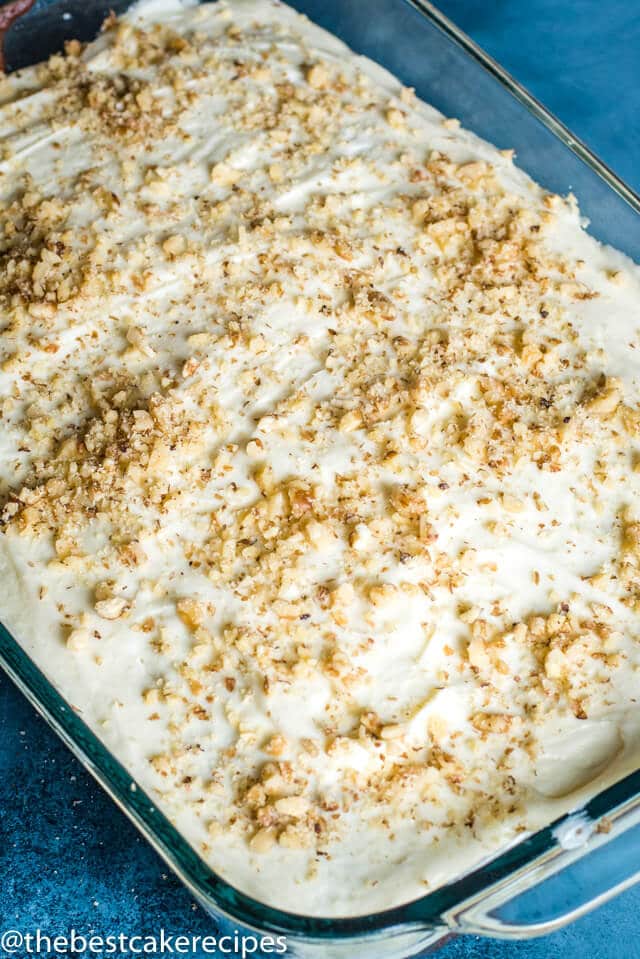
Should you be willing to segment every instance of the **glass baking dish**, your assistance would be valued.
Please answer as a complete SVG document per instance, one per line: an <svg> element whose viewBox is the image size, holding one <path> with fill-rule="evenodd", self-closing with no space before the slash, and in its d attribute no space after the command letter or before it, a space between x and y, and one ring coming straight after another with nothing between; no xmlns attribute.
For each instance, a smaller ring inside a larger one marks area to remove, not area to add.
<svg viewBox="0 0 640 959"><path fill-rule="evenodd" d="M291 955L333 957L405 957L438 947L452 934L469 933L507 938L524 938L547 933L580 916L640 879L640 770L544 829L524 838L457 880L415 901L389 911L348 919L311 918L272 909L242 894L213 873L62 698L6 630L0 624L0 663L17 685L217 922L230 921L238 928L286 936ZM293 6L342 38L354 49L382 63L427 101L500 147L515 147L519 164L544 187L562 194L575 192L594 235L640 261L640 198L494 62L427 1L414 0L291 0ZM6 61L11 70L36 62L58 49L67 38L92 39L109 10L123 11L128 0L38 0L32 10L14 25L6 40Z"/></svg>

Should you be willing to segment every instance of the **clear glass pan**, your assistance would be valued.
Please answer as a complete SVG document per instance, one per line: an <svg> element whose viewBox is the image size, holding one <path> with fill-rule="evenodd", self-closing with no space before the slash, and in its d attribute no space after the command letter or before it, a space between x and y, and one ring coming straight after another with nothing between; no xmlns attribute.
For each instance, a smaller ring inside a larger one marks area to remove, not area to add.
<svg viewBox="0 0 640 959"><path fill-rule="evenodd" d="M460 879L400 908L352 919L311 918L272 909L240 893L212 872L65 702L5 629L0 626L0 664L212 916L230 919L235 925L287 936L291 954L305 956L405 957L439 945L452 933L466 932L509 938L523 938L549 932L574 919L640 879L640 771L617 783L579 810L514 845ZM640 198L496 64L430 4L418 0L291 0L293 6L342 38L353 48L385 65L427 101L500 147L515 147L519 165L546 188L564 194L574 191L595 235L640 261ZM96 0L42 0L12 28L6 42L8 67L18 68L45 58L70 38L92 39L110 8L120 12L128 5L127 0L103 3Z"/></svg>

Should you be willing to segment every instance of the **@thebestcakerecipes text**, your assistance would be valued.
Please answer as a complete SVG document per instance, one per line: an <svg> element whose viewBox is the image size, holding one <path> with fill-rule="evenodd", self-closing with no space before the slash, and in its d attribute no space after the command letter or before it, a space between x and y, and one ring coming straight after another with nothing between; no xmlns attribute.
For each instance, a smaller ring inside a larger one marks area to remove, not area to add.
<svg viewBox="0 0 640 959"><path fill-rule="evenodd" d="M287 951L286 936L245 934L235 930L229 934L211 935L169 934L163 928L151 933L129 935L124 933L98 934L93 931L80 932L73 928L64 933L51 933L38 928L31 931L9 929L0 933L0 959L12 957L43 956L179 956L211 955L247 958L256 955L284 955Z"/></svg>

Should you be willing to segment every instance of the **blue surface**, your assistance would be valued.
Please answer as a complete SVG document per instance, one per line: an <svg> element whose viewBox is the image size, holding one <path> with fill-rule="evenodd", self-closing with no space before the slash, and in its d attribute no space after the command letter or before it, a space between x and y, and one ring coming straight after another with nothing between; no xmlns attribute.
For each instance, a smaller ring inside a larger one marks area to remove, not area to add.
<svg viewBox="0 0 640 959"><path fill-rule="evenodd" d="M213 925L135 831L4 677L0 677L0 928L41 929L48 934L65 933L72 926L82 932L144 934L164 927L170 934L211 934ZM637 190L640 190L640 17L637 0L603 3L599 0L488 0L440 0L440 8L468 32ZM640 887L636 887L572 926L545 939L507 943L471 938L453 941L438 954L443 959L609 959L640 959Z"/></svg>

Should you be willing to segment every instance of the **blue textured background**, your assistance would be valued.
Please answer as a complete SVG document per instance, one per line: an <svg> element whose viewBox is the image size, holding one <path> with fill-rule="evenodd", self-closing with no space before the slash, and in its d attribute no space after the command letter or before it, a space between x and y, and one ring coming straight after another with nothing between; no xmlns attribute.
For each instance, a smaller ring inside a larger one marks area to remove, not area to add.
<svg viewBox="0 0 640 959"><path fill-rule="evenodd" d="M135 831L4 677L0 677L0 928L41 929L49 934L64 933L71 927L104 935L111 933L152 933L162 926L170 933L211 934L211 923ZM640 190L640 3L636 0L488 0L441 0L440 7L499 61L635 188ZM541 940L507 943L472 938L455 940L438 953L444 959L554 959L640 959L640 885L566 929Z"/></svg>

